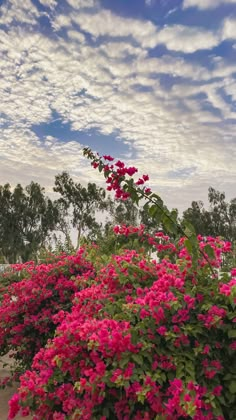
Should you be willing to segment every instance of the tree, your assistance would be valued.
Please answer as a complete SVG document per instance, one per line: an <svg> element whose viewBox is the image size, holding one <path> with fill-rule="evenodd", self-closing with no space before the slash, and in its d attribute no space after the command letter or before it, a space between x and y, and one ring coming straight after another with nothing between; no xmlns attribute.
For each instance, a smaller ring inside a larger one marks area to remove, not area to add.
<svg viewBox="0 0 236 420"><path fill-rule="evenodd" d="M75 183L67 172L63 172L55 177L55 184L54 191L60 194L62 196L57 200L57 204L63 211L63 215L62 222L65 223L65 216L69 220L71 225L76 228L78 233L77 240L77 247L81 246L80 245L81 236L84 235L90 236L92 240L96 238L96 233L99 229L100 225L96 220L95 215L98 210L103 211L107 208L106 197L106 193L103 188L97 187L95 183L88 183L87 187L83 186L79 183Z"/></svg>
<svg viewBox="0 0 236 420"><path fill-rule="evenodd" d="M183 217L182 221L186 221L192 224L194 227L197 234L208 235L210 235L211 229L211 218L209 212L204 209L204 205L202 201L193 201L191 207L184 211L183 213Z"/></svg>
<svg viewBox="0 0 236 420"><path fill-rule="evenodd" d="M221 236L227 239L233 241L236 237L236 198L232 200L228 204L225 200L225 194L215 190L214 188L210 187L209 190L208 197L210 205L211 220L215 236Z"/></svg>
<svg viewBox="0 0 236 420"><path fill-rule="evenodd" d="M109 209L112 220L112 224L117 224L121 225L123 224L135 226L138 224L138 210L137 206L133 203L131 199L128 199L124 201L122 200L114 200L114 201L109 198Z"/></svg>
<svg viewBox="0 0 236 420"><path fill-rule="evenodd" d="M44 243L50 234L55 228L58 221L58 212L57 208L51 200L45 196L45 190L37 183L32 182L24 189L19 183L12 192L9 184L0 187L0 244L1 252L7 262L14 263L20 259L25 262L36 255L38 250Z"/></svg>
<svg viewBox="0 0 236 420"><path fill-rule="evenodd" d="M193 201L191 207L184 211L182 220L190 222L194 226L196 233L205 236L211 235L214 236L221 236L228 240L232 241L236 239L236 198L232 199L228 204L225 199L225 193L220 192L216 190L211 186L208 191L209 210L205 210L203 202L199 201Z"/></svg>

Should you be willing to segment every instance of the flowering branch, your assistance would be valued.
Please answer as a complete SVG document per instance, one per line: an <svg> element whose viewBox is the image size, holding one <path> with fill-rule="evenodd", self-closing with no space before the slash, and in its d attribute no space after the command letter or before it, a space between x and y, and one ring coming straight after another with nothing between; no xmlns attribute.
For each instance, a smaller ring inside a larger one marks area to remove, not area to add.
<svg viewBox="0 0 236 420"><path fill-rule="evenodd" d="M189 223L185 221L185 229L180 225L167 208L160 197L144 185L149 179L149 175L143 175L139 177L138 181L134 182L133 175L138 172L138 169L134 167L126 167L124 163L119 160L114 163L114 158L108 155L103 155L102 159L98 154L93 153L90 148L84 148L83 151L84 156L91 160L91 165L96 169L98 168L100 172L103 172L106 179L107 187L107 191L115 191L115 198L124 200L131 198L137 205L141 199L145 199L147 202L145 206L151 217L156 219L163 224L164 228L170 233L175 235L180 234L186 238L185 245L192 257L192 264L196 267L199 256L200 253L206 261L213 275L215 274L209 258L213 258L214 256L211 247L207 247L204 252L199 247L196 233L193 226ZM125 178L127 175L131 177L130 179Z"/></svg>

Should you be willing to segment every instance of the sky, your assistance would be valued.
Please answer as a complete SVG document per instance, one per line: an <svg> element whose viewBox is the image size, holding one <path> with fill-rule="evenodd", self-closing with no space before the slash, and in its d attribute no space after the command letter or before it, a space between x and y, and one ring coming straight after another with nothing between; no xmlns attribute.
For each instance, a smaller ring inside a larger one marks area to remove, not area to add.
<svg viewBox="0 0 236 420"><path fill-rule="evenodd" d="M51 194L55 175L66 170L80 183L95 182L105 186L102 176L91 168L89 162L82 155L83 147L88 146L102 154L109 154L139 168L140 173L149 173L151 188L163 197L168 206L186 210L193 200L206 200L209 185L226 193L228 200L236 196L236 0L4 0L0 2L0 185L9 182L13 187L18 183L25 185L33 181L38 182Z"/></svg>

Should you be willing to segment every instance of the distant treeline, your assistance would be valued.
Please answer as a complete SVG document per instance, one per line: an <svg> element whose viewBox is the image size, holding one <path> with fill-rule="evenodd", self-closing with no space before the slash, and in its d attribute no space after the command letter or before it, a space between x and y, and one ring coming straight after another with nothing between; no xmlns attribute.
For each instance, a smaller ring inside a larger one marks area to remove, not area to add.
<svg viewBox="0 0 236 420"><path fill-rule="evenodd" d="M103 244L111 238L114 224L138 225L144 223L149 231L157 231L164 228L160 225L156 225L143 208L139 209L129 200L125 201L115 200L108 196L105 190L94 183L89 183L85 186L75 182L66 171L55 177L54 191L58 194L58 198L53 200L46 196L45 189L37 183L32 182L24 188L19 183L13 190L9 183L0 187L0 263L6 264L37 259L44 249L70 252L74 250L71 240L71 229L77 229L77 249L83 241L91 241ZM193 201L190 207L183 212L183 216L179 218L180 223L187 220L193 225L197 233L206 236L221 236L226 239L232 241L236 240L236 198L227 203L225 194L210 187L208 193L208 206L206 210L202 201ZM105 222L98 222L98 213L104 213L101 218Z"/></svg>

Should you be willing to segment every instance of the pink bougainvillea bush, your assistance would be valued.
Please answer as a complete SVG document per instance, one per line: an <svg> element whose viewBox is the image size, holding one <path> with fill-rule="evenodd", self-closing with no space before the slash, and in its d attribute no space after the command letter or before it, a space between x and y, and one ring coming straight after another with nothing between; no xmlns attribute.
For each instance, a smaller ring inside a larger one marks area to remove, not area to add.
<svg viewBox="0 0 236 420"><path fill-rule="evenodd" d="M91 160L93 167L104 173L108 190L113 191L118 199L132 198L137 204L142 198L147 201L146 210L172 234L172 241L164 233L149 234L144 227L116 226L115 231L116 235L135 236L139 243L136 250L129 249L100 262L94 247L92 254L96 269L91 273L80 273L78 281L80 289L71 293L72 308L70 312L65 308L51 312L47 318L56 327L55 334L35 355L31 368L21 376L18 392L10 401L9 420L14 418L19 411L24 416L32 414L34 420L127 420L131 419L180 420L184 419L205 420L236 420L236 268L222 277L218 276L222 255L230 251L230 245L219 238L207 238L197 237L188 225L184 230L177 225L175 212L168 212L159 196L153 193L145 184L148 180L148 175L142 175L136 182L132 177L138 170L108 156L99 157L86 148L85 153ZM148 256L153 250L157 251L157 260ZM19 336L25 336L25 332L19 331ZM181 231L184 237L179 237Z"/></svg>
<svg viewBox="0 0 236 420"><path fill-rule="evenodd" d="M0 308L0 356L10 353L23 370L30 367L34 356L42 346L46 344L48 338L53 337L56 327L59 324L53 319L53 315L61 310L68 311L72 305L72 299L74 295L82 286L80 279L81 275L85 276L87 274L89 278L93 276L93 268L91 263L86 260L85 252L82 248L76 255L72 256L61 255L60 257L54 259L54 262L36 265L32 262L25 264L18 264L12 267L12 272L7 273L7 283L9 284L4 291ZM22 272L24 275L22 279Z"/></svg>
<svg viewBox="0 0 236 420"><path fill-rule="evenodd" d="M152 237L145 233L143 228L115 227L117 235L137 233L141 243L146 240L159 252L165 251L166 257L158 262L134 250L128 250L121 255L114 255L109 263L101 268L89 285L87 275L83 277L88 286L75 294L71 313L61 310L51 318L58 325L55 336L35 357L31 369L21 376L19 392L10 400L10 420L20 411L24 416L31 412L34 420L101 419L116 419L120 420L139 419L171 419L219 420L236 418L236 312L236 268L221 280L217 277L217 268L220 264L222 254L230 250L230 244L219 239L198 237L198 243L203 252L205 248L210 246L212 250L211 262L214 274L203 257L199 259L197 269L193 266L191 256L184 244L184 238L174 245L165 234L158 233ZM168 259L168 251L173 258Z"/></svg>

